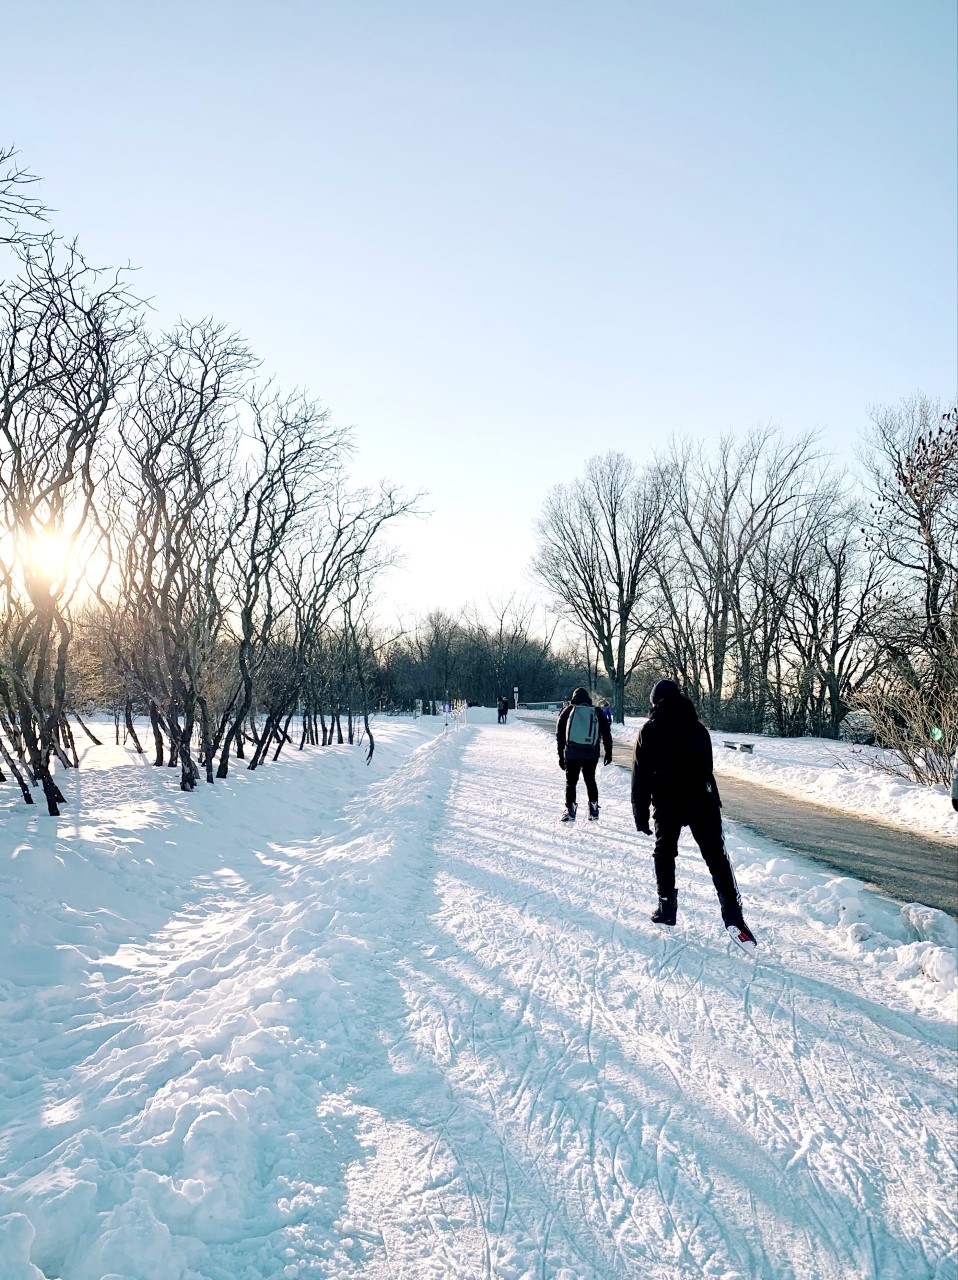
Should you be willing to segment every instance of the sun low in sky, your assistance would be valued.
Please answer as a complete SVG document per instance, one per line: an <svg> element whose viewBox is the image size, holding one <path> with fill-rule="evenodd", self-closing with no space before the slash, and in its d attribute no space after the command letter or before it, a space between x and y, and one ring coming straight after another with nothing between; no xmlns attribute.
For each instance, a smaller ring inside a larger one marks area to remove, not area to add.
<svg viewBox="0 0 958 1280"><path fill-rule="evenodd" d="M109 568L106 550L89 533L78 541L68 529L38 525L31 533L6 531L0 535L0 563L9 574L14 591L23 592L29 579L58 601L73 600L81 601L93 594L97 586L101 584Z"/></svg>

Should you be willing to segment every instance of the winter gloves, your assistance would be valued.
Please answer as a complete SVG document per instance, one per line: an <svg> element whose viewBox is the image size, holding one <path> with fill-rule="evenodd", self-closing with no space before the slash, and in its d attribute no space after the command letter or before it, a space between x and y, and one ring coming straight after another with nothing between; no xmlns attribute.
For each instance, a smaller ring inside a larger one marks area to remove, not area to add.
<svg viewBox="0 0 958 1280"><path fill-rule="evenodd" d="M650 825L650 820L648 811L641 814L635 812L634 816L637 831L643 834L650 836L653 834Z"/></svg>
<svg viewBox="0 0 958 1280"><path fill-rule="evenodd" d="M562 771L565 771L566 767L566 762L564 756L559 756L559 766Z"/></svg>
<svg viewBox="0 0 958 1280"><path fill-rule="evenodd" d="M605 755L604 760L604 766L608 766L612 762L612 758L611 753Z"/></svg>

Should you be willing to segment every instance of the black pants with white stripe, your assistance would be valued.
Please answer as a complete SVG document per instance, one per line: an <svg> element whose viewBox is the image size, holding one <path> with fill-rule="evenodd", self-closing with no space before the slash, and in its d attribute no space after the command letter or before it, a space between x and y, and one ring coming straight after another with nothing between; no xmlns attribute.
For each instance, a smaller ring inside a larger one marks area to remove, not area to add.
<svg viewBox="0 0 958 1280"><path fill-rule="evenodd" d="M663 898L675 891L675 867L678 841L683 827L688 825L711 875L720 904L725 925L742 923L742 904L725 844L720 810L716 804L694 812L679 813L656 810L654 818L654 862L658 895Z"/></svg>

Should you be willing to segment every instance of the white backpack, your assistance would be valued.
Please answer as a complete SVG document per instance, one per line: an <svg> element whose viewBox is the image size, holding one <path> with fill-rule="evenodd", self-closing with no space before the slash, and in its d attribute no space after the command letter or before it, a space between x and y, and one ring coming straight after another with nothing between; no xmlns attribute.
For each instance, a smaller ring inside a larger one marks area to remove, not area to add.
<svg viewBox="0 0 958 1280"><path fill-rule="evenodd" d="M567 725L566 738L567 744L587 748L593 748L598 744L599 734L598 711L593 705L574 705Z"/></svg>

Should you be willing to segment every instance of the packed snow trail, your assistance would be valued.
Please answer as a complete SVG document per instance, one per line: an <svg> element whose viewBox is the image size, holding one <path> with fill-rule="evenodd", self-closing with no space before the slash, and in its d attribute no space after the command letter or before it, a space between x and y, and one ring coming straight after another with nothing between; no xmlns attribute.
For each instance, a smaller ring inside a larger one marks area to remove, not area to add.
<svg viewBox="0 0 958 1280"><path fill-rule="evenodd" d="M948 918L913 908L903 913L857 886L731 839L747 914L761 945L754 961L727 941L704 864L687 842L679 862L679 928L652 926L651 846L632 827L626 774L601 771L601 823L558 824L563 783L550 742L530 726L473 728L427 742L371 787L334 752L259 779L184 800L155 815L156 864L166 844L204 850L203 866L176 900L175 867L157 873L171 910L115 950L77 943L53 981L16 992L24 1063L7 1071L0 1237L3 1280L273 1280L277 1277L596 1280L618 1277L920 1278L953 1276L956 1270L954 968ZM78 928L114 928L87 904ZM116 879L124 894L136 894L133 870L120 864Z"/></svg>

